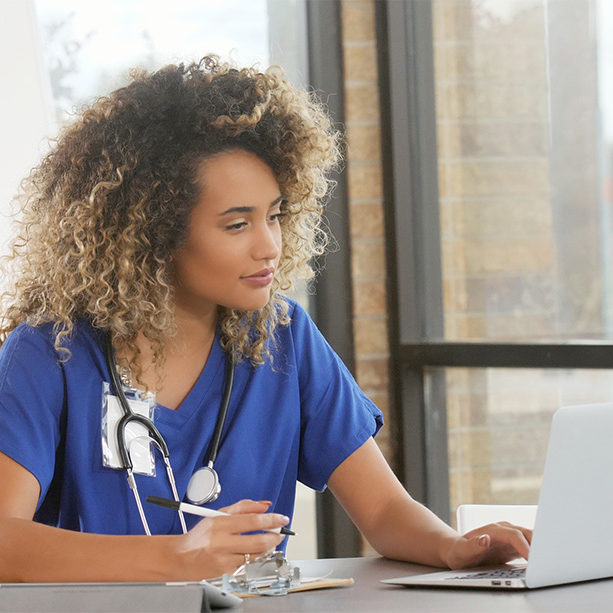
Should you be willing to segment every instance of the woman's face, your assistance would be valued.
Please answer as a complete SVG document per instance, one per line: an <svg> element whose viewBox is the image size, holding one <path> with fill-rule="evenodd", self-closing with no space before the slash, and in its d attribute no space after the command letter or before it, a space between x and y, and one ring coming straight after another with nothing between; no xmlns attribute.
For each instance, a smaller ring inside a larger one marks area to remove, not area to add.
<svg viewBox="0 0 613 613"><path fill-rule="evenodd" d="M269 300L271 284L280 256L282 240L279 222L282 200L279 186L269 166L254 154L241 150L232 150L207 159L199 166L198 177L202 189L200 197L191 214L186 242L174 254L176 308L201 316L206 313L214 314L218 305L243 310L254 310L264 307Z"/></svg>

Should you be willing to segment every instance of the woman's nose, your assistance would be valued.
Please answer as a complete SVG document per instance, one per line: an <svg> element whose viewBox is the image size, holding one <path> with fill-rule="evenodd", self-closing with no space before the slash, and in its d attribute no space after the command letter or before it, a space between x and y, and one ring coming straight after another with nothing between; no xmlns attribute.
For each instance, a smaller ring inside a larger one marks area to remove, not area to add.
<svg viewBox="0 0 613 613"><path fill-rule="evenodd" d="M260 260L276 260L280 254L282 238L280 228L278 224L267 224L263 225L255 238L255 243L253 249L255 259Z"/></svg>

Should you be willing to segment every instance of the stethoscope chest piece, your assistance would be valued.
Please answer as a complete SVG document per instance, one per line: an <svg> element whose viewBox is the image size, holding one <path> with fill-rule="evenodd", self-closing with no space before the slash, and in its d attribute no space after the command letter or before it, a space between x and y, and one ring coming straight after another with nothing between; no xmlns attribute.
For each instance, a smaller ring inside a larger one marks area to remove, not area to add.
<svg viewBox="0 0 613 613"><path fill-rule="evenodd" d="M187 487L186 496L189 502L198 505L202 505L216 500L221 492L221 488L217 473L211 466L204 466L192 474Z"/></svg>

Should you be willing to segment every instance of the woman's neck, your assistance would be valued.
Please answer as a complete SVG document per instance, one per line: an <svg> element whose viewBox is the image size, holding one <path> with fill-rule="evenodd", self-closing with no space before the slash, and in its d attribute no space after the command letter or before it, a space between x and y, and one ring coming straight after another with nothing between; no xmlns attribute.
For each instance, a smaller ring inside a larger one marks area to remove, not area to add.
<svg viewBox="0 0 613 613"><path fill-rule="evenodd" d="M211 346L214 338L217 326L217 309L211 311L205 315L200 314L196 315L188 311L177 308L175 314L175 318L177 329L176 337L174 337L167 348L167 355L177 352L186 353L201 353L203 347Z"/></svg>
<svg viewBox="0 0 613 613"><path fill-rule="evenodd" d="M140 351L138 361L142 371L140 379L149 388L156 391L158 403L175 410L187 395L199 377L208 359L214 341L216 329L216 317L204 318L197 318L180 311L176 313L177 334L169 340L166 346L163 364L155 368L152 347L148 340L140 333L135 341Z"/></svg>

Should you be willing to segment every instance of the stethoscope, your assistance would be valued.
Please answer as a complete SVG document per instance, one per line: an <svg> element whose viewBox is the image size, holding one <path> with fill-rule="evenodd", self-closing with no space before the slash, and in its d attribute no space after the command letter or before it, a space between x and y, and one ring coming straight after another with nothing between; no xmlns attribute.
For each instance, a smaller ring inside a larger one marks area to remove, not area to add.
<svg viewBox="0 0 613 613"><path fill-rule="evenodd" d="M133 493L144 529L147 535L151 535L137 487L129 447L126 438L126 429L129 423L137 423L143 426L147 432L146 438L153 442L162 454L174 500L180 503L173 471L170 462L168 445L151 419L133 411L125 395L117 369L110 332L105 337L105 358L112 382L124 414L118 422L116 435L121 467L127 474L128 483ZM226 351L226 374L224 391L214 432L205 457L204 465L193 473L187 486L186 497L193 504L202 505L216 500L221 492L221 487L218 475L214 467L222 436L232 391L234 376L234 359L231 351ZM182 530L186 534L187 530L183 513L178 509Z"/></svg>

